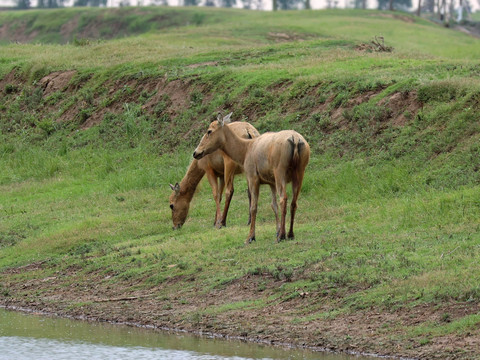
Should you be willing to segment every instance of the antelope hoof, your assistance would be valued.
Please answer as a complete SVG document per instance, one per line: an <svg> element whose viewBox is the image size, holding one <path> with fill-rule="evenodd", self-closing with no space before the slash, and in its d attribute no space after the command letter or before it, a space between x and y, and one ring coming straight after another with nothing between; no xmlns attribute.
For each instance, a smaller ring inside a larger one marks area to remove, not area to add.
<svg viewBox="0 0 480 360"><path fill-rule="evenodd" d="M294 235L293 232L289 232L288 237L289 240L293 240L294 239Z"/></svg>
<svg viewBox="0 0 480 360"><path fill-rule="evenodd" d="M281 242L281 241L285 240L285 234L281 234L283 235L278 235L277 238L277 243Z"/></svg>
<svg viewBox="0 0 480 360"><path fill-rule="evenodd" d="M255 236L248 238L245 243L247 245L248 245L254 241L256 241Z"/></svg>

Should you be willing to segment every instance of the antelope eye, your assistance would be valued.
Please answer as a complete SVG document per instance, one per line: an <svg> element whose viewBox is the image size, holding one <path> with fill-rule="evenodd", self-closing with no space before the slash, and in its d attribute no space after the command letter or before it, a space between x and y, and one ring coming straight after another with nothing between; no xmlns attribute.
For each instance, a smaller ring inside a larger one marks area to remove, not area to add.
<svg viewBox="0 0 480 360"><path fill-rule="evenodd" d="M212 132L212 130L208 130L207 133L207 135L210 135Z"/></svg>
<svg viewBox="0 0 480 360"><path fill-rule="evenodd" d="M170 208L173 210L174 209L174 205L172 204L170 204Z"/></svg>

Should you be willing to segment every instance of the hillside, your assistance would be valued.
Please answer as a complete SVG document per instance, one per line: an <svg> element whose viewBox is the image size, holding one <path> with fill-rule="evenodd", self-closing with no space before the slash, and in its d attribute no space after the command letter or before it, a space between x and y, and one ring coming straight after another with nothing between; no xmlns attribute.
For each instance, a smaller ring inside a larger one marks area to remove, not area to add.
<svg viewBox="0 0 480 360"><path fill-rule="evenodd" d="M320 349L421 358L447 358L470 359L479 357L480 321L479 217L480 145L480 40L404 14L369 11L311 11L264 13L222 9L136 8L128 9L65 9L52 11L0 13L0 52L0 304L78 317L205 332L269 343L286 343ZM237 177L227 228L212 228L215 206L207 180L199 185L183 229L172 231L168 184L178 182L184 175L194 147L218 112L232 112L236 120L250 121L260 132L294 129L303 134L313 149L297 211L296 240L274 244L274 218L270 208L269 191L262 187L256 242L244 247L248 213L244 178ZM381 36L393 52L378 51L371 41ZM15 23L30 37L13 41ZM108 34L101 29L105 23L118 25Z"/></svg>

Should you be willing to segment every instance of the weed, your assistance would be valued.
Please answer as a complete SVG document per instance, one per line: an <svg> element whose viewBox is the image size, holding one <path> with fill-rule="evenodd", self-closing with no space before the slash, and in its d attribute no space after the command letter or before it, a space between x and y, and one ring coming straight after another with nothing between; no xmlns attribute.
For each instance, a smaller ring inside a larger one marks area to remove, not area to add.
<svg viewBox="0 0 480 360"><path fill-rule="evenodd" d="M190 100L191 106L196 107L194 106L199 106L202 104L203 98L203 94L199 91L194 90L190 95Z"/></svg>
<svg viewBox="0 0 480 360"><path fill-rule="evenodd" d="M6 84L4 90L6 95L12 94L18 92L18 86L11 84Z"/></svg>
<svg viewBox="0 0 480 360"><path fill-rule="evenodd" d="M13 230L11 230L6 233L0 233L0 249L4 247L17 245L16 244L26 238L24 234L17 232Z"/></svg>
<svg viewBox="0 0 480 360"><path fill-rule="evenodd" d="M89 119L93 112L93 108L84 108L79 111L75 119L78 124L81 125L83 124Z"/></svg>
<svg viewBox="0 0 480 360"><path fill-rule="evenodd" d="M192 19L192 23L197 26L199 26L203 24L205 20L206 16L204 13L196 12L195 14L194 12Z"/></svg>
<svg viewBox="0 0 480 360"><path fill-rule="evenodd" d="M451 315L448 313L443 313L441 316L441 322L447 323L451 322Z"/></svg>
<svg viewBox="0 0 480 360"><path fill-rule="evenodd" d="M75 36L72 43L74 45L72 46L82 47L91 45L91 41L89 39L85 38L78 38Z"/></svg>
<svg viewBox="0 0 480 360"><path fill-rule="evenodd" d="M53 120L49 119L45 119L38 122L36 123L37 127L44 131L47 136L53 134L56 130L56 124Z"/></svg>

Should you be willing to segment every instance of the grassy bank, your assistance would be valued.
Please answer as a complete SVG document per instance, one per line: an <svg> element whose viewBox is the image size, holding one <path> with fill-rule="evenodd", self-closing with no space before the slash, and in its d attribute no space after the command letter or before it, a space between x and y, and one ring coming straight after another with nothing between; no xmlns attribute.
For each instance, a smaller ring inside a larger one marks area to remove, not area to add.
<svg viewBox="0 0 480 360"><path fill-rule="evenodd" d="M478 356L480 282L479 255L479 100L479 40L403 14L354 11L320 11L265 13L212 9L119 9L133 24L143 12L179 21L173 25L132 32L133 36L112 40L92 38L67 44L2 44L0 124L0 240L0 302L99 319L136 322L314 346L417 357L447 356L469 358ZM303 133L313 149L300 198L295 241L274 244L274 222L267 189L261 190L256 243L244 247L248 219L245 179L238 177L227 228L217 230L212 227L215 207L207 181L201 182L185 225L180 231L171 231L168 184L181 180L191 159L192 150L218 111L233 111L237 120L248 120L262 132L291 128ZM116 11L0 13L3 19L36 17L38 23L55 13L65 23L79 17L117 16ZM369 42L381 34L394 52L376 52Z"/></svg>

